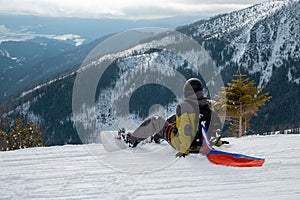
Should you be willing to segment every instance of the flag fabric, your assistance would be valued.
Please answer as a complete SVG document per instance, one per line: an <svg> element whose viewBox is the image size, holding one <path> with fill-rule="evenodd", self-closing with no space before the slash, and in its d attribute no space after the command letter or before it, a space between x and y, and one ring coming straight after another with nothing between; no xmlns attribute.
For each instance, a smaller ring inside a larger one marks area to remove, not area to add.
<svg viewBox="0 0 300 200"><path fill-rule="evenodd" d="M233 153L226 152L217 150L210 146L210 144L208 140L207 132L204 126L202 124L202 145L203 151L202 149L202 154L206 156L210 162L214 163L214 164L227 166L240 167L259 167L263 165L265 160L264 158L259 158L241 154Z"/></svg>

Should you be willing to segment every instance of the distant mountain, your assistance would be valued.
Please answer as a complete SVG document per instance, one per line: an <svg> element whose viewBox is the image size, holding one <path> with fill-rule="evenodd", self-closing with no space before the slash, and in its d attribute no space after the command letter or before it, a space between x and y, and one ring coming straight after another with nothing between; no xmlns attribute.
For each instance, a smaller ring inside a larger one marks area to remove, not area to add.
<svg viewBox="0 0 300 200"><path fill-rule="evenodd" d="M300 103L300 38L300 26L299 22L300 16L300 0L275 0L260 4L238 11L227 14L220 15L207 20L203 20L187 26L181 27L177 29L191 36L204 46L222 71L223 79L227 82L232 79L232 74L237 73L236 66L241 66L245 72L252 78L256 80L258 86L265 86L273 98L260 112L258 117L253 120L254 130L273 130L290 126L300 126L300 116L298 110Z"/></svg>
<svg viewBox="0 0 300 200"><path fill-rule="evenodd" d="M186 26L180 26L177 30L197 40L209 53L217 65L225 82L231 81L233 74L237 73L237 67L241 67L243 72L256 81L258 86L265 86L265 91L269 91L272 98L270 102L260 110L259 114L252 122L254 132L263 132L300 126L300 114L298 110L300 106L300 68L300 56L299 51L300 31L299 16L300 0L286 0L282 1L270 1L238 11L213 17L207 20L202 20ZM72 71L59 78L39 86L32 90L27 91L23 96L8 106L14 113L22 113L48 126L46 138L53 144L76 143L80 142L73 125L74 119L81 116L72 116L72 90L76 72ZM184 62L177 57L164 50L153 49L147 52L141 45L130 53L126 52L111 64L99 84L96 98L98 111L102 113L98 118L102 123L109 125L114 120L110 103L112 90L116 85L117 80L124 76L124 72L131 69L135 66L143 66L147 70L147 63L158 63L170 65L186 77L195 76L188 63ZM141 87L130 102L130 111L142 117L147 116L150 106L156 104L171 105L174 101L174 96L165 88L155 85ZM150 91L155 88L155 96ZM157 77L157 83L162 77Z"/></svg>
<svg viewBox="0 0 300 200"><path fill-rule="evenodd" d="M300 36L300 30L299 21L300 15L299 11L300 5L299 0L274 0L247 8L242 10L217 16L207 20L203 20L190 25L179 28L178 30L191 36L205 46L221 69L228 67L231 63L238 64L246 68L250 74L259 73L260 78L258 84L260 86L268 84L272 75L273 69L282 66L285 61L290 60L299 60L300 56L299 46Z"/></svg>
<svg viewBox="0 0 300 200"><path fill-rule="evenodd" d="M36 74L33 71L33 66L40 62L44 60L58 55L64 52L69 51L76 48L75 46L56 40L36 38L36 39L25 41L20 41L18 42L14 41L4 42L0 43L0 102L2 101L19 90L24 89L32 83L32 79L35 79Z"/></svg>
<svg viewBox="0 0 300 200"><path fill-rule="evenodd" d="M0 40L1 42L4 34L9 39L16 39L20 38L42 36L50 38L56 38L60 36L66 36L70 35L77 36L83 40L83 44L86 44L94 40L103 36L132 29L143 27L151 27L172 28L199 20L199 17L195 16L188 17L184 16L156 19L141 20L119 19L95 19L73 18L51 17L46 17L22 15L8 15L0 14ZM70 38L67 42L75 45L75 38Z"/></svg>
<svg viewBox="0 0 300 200"><path fill-rule="evenodd" d="M36 38L28 41L12 42L2 42L0 45L0 87L0 102L8 101L12 95L14 96L27 89L46 80L66 72L79 66L84 59L93 48L101 41L109 36L105 36L86 45L82 45L78 47L60 41L42 38Z"/></svg>
<svg viewBox="0 0 300 200"><path fill-rule="evenodd" d="M62 18L44 17L21 15L10 15L0 14L0 104L11 99L12 96L16 96L19 92L30 88L37 84L41 80L46 80L65 71L77 65L79 65L88 53L94 46L98 38L105 38L105 35L110 35L114 33L140 27L153 27L174 28L179 24L185 24L198 18L196 17L180 17L151 20L129 20L107 19Z"/></svg>

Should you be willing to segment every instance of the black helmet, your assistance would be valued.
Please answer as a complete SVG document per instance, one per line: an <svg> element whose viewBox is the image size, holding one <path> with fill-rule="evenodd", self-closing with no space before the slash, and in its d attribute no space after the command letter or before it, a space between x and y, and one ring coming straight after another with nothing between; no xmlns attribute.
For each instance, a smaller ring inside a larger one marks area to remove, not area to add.
<svg viewBox="0 0 300 200"><path fill-rule="evenodd" d="M185 83L183 88L184 94L186 97L194 94L199 91L202 91L203 90L202 83L199 79L195 78L190 78L190 79L185 82L187 83Z"/></svg>

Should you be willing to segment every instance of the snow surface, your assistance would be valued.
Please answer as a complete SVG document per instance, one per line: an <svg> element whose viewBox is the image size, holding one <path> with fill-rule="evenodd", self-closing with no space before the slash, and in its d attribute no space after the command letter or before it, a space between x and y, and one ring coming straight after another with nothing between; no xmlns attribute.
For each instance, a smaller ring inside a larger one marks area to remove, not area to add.
<svg viewBox="0 0 300 200"><path fill-rule="evenodd" d="M272 136L250 136L239 139L233 138L228 138L231 144L220 149L232 152L237 152L266 158L265 166L256 168L240 168L219 166L209 163L206 158L195 154L184 158L174 159L175 152L166 144L146 144L134 150L119 151L107 153L101 144L89 145L72 145L26 149L7 152L0 152L0 199L117 199L121 200L132 199L238 199L250 200L248 199L296 200L300 199L300 150L299 143L300 135L274 135ZM155 148L161 149L153 157L145 151L151 151Z"/></svg>

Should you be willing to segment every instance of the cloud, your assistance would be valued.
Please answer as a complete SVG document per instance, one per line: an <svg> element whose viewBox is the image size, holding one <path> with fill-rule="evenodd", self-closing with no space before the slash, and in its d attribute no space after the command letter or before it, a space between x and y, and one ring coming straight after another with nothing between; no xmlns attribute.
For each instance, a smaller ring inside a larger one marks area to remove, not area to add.
<svg viewBox="0 0 300 200"><path fill-rule="evenodd" d="M263 2L265 0L250 0L246 1L236 0L213 0L209 1L205 0L109 0L64 0L66 1L58 0L8 0L0 0L0 13L13 14L20 14L44 16L57 17L70 17L93 18L105 18L148 19L179 16L210 16L212 15L231 11L244 8L257 3Z"/></svg>
<svg viewBox="0 0 300 200"><path fill-rule="evenodd" d="M73 41L73 42L77 47L85 42L85 39L81 38L81 36L73 34L65 34L61 35L49 34L38 34L31 32L23 32L25 31L18 32L14 32L10 30L5 26L4 25L0 25L0 45L2 42L9 41L24 41L40 37L57 40L64 41L68 41L66 40Z"/></svg>
<svg viewBox="0 0 300 200"><path fill-rule="evenodd" d="M84 43L85 39L82 39L79 35L69 34L66 34L62 35L43 35L44 37L52 39L64 41L71 40L75 42L75 46L78 46Z"/></svg>

